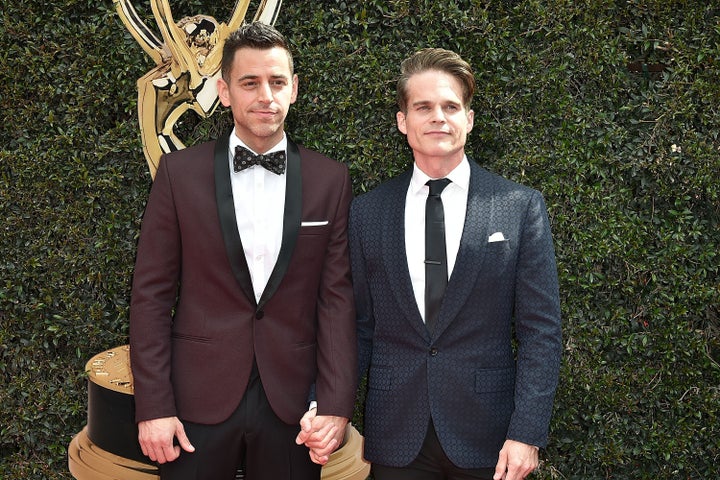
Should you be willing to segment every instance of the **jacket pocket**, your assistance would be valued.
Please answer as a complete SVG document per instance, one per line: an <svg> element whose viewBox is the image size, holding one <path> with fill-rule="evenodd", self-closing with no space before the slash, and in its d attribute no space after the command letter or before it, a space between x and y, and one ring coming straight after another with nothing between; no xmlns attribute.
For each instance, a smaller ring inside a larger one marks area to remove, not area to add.
<svg viewBox="0 0 720 480"><path fill-rule="evenodd" d="M314 222L309 225L307 221L306 224L301 226L299 230L299 235L304 236L317 236L315 235L327 236L331 229L330 223Z"/></svg>
<svg viewBox="0 0 720 480"><path fill-rule="evenodd" d="M184 341L207 344L210 343L210 339L207 337L183 333L179 332L173 332L171 337L175 340Z"/></svg>

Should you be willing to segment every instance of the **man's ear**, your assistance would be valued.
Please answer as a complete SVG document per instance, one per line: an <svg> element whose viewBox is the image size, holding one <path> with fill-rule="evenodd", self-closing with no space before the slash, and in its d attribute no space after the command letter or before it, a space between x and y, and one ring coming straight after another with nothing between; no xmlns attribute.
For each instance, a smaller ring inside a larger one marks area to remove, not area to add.
<svg viewBox="0 0 720 480"><path fill-rule="evenodd" d="M468 125L467 126L467 132L468 132L472 131L474 124L474 110L470 109L467 114Z"/></svg>
<svg viewBox="0 0 720 480"><path fill-rule="evenodd" d="M299 89L299 78L297 74L294 74L292 78L292 87L291 104L295 103L296 101Z"/></svg>
<svg viewBox="0 0 720 480"><path fill-rule="evenodd" d="M407 134L406 120L405 115L402 111L398 111L396 114L397 126L400 132L404 134Z"/></svg>
<svg viewBox="0 0 720 480"><path fill-rule="evenodd" d="M229 86L222 77L217 79L216 84L217 89L219 98L221 102L224 107L230 107L229 92Z"/></svg>

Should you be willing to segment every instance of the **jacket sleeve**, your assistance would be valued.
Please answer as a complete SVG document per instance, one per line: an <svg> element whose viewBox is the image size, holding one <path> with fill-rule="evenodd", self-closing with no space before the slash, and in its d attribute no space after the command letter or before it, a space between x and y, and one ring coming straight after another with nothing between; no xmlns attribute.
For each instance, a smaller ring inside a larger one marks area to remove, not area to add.
<svg viewBox="0 0 720 480"><path fill-rule="evenodd" d="M332 232L325 259L318 301L318 371L315 387L318 405L318 413L322 415L333 415L351 418L353 414L357 385L355 376L357 361L355 322L355 308L353 300L348 245L348 218L349 208L352 197L352 190L348 169L342 166L342 178L338 180L341 186L336 209L330 221Z"/></svg>
<svg viewBox="0 0 720 480"><path fill-rule="evenodd" d="M517 351L517 373L515 389L515 406L508 432L508 438L541 447L546 445L559 373L562 349L559 287L553 242L545 204L539 192L533 191L528 202L524 217L521 236L515 304L515 327L518 344Z"/></svg>
<svg viewBox="0 0 720 480"><path fill-rule="evenodd" d="M372 353L372 343L374 328L374 320L371 297L367 280L362 238L363 228L361 224L362 214L360 214L363 199L358 198L353 201L350 213L350 249L353 285L357 315L358 367L358 381L360 382L368 370Z"/></svg>
<svg viewBox="0 0 720 480"><path fill-rule="evenodd" d="M142 223L133 280L130 310L130 352L136 410L136 421L140 421L176 415L175 402L170 378L171 362L171 337L172 315L177 295L180 271L180 234L166 158L162 158L148 200Z"/></svg>

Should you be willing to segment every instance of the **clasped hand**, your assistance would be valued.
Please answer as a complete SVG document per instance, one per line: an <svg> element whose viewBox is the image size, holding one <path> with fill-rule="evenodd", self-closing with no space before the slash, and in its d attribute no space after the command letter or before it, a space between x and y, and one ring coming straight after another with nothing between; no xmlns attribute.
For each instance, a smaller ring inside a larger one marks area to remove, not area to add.
<svg viewBox="0 0 720 480"><path fill-rule="evenodd" d="M316 415L318 409L314 408L305 413L300 422L300 431L296 438L296 442L299 446L303 444L309 448L309 454L312 461L317 464L324 465L328 462L331 453L341 446L344 440L346 426L348 422L347 418L334 416L320 415Z"/></svg>

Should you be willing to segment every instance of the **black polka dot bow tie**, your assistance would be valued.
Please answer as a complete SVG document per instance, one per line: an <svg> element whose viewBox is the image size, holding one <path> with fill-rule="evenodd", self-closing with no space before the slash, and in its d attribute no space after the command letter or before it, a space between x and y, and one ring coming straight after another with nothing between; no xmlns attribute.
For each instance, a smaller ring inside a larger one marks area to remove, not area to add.
<svg viewBox="0 0 720 480"><path fill-rule="evenodd" d="M284 151L278 151L266 154L255 154L246 148L240 146L236 146L233 162L234 172L238 172L255 165L259 165L271 172L280 175L284 173L286 161L286 155Z"/></svg>

